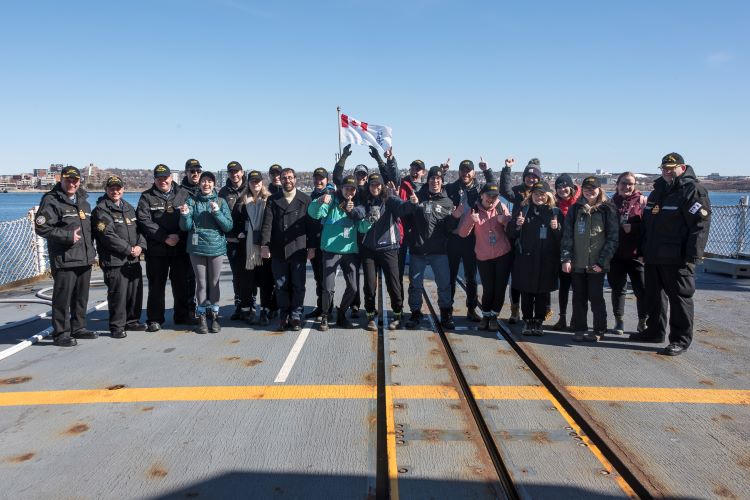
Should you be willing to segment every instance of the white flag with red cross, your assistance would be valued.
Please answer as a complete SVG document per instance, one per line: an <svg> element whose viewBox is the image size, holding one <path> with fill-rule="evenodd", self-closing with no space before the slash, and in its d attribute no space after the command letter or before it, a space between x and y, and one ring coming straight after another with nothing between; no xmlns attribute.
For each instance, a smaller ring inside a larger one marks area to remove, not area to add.
<svg viewBox="0 0 750 500"><path fill-rule="evenodd" d="M340 133L340 139L343 144L368 144L380 149L384 152L392 147L392 129L389 127L363 122L345 114L341 114L339 127Z"/></svg>

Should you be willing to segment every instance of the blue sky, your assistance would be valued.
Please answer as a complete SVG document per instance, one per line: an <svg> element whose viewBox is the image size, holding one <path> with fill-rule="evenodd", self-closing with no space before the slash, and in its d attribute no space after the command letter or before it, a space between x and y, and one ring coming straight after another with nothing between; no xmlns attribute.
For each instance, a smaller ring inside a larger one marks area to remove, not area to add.
<svg viewBox="0 0 750 500"><path fill-rule="evenodd" d="M0 18L0 173L13 173L56 163L126 168L151 168L159 162L182 169L187 158L197 157L207 169L222 169L231 159L264 171L273 162L303 170L332 165L337 151L336 106L357 119L393 127L394 152L404 168L416 157L431 165L450 157L454 166L464 157L478 161L480 155L496 166L512 155L521 169L531 157L540 157L544 171L594 170L656 172L661 156L672 151L680 152L698 173L747 174L750 72L748 64L750 5L742 1L524 2L430 0L365 2L258 2L235 0L158 0L118 2L46 1L2 2ZM349 166L370 160L365 147L357 145Z"/></svg>

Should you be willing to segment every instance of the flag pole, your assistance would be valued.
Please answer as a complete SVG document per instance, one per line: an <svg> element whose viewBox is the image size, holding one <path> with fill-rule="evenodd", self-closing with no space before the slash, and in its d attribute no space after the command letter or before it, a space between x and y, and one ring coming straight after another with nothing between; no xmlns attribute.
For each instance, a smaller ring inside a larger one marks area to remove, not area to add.
<svg viewBox="0 0 750 500"><path fill-rule="evenodd" d="M337 126L338 144L338 148L339 150L338 155L336 159L338 160L341 156L342 150L341 146L340 125L341 124L340 117L340 110L341 112L340 106L337 106Z"/></svg>

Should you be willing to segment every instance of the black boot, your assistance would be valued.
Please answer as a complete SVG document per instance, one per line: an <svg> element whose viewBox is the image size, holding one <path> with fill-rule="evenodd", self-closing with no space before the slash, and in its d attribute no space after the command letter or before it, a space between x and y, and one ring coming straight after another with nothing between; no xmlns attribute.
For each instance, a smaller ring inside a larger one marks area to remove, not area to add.
<svg viewBox="0 0 750 500"><path fill-rule="evenodd" d="M441 309L441 324L444 329L451 330L455 328L455 324L453 318L452 309L448 308L444 308L446 309Z"/></svg>
<svg viewBox="0 0 750 500"><path fill-rule="evenodd" d="M218 312L211 310L207 313L210 320L209 325L209 331L212 333L220 333L221 327L218 321Z"/></svg>
<svg viewBox="0 0 750 500"><path fill-rule="evenodd" d="M346 309L337 308L337 318L336 325L339 327L349 329L354 328L354 326L349 320L346 316Z"/></svg>
<svg viewBox="0 0 750 500"><path fill-rule="evenodd" d="M414 329L418 328L423 317L421 311L412 311L409 320L408 319L405 325L409 329Z"/></svg>
<svg viewBox="0 0 750 500"><path fill-rule="evenodd" d="M329 328L327 315L323 314L321 316L319 328L320 331L327 331Z"/></svg>
<svg viewBox="0 0 750 500"><path fill-rule="evenodd" d="M374 317L374 313L370 312L367 312L366 314L368 322L367 325L367 330L370 331L377 331L377 326Z"/></svg>
<svg viewBox="0 0 750 500"><path fill-rule="evenodd" d="M204 334L208 333L208 328L206 316L206 312L198 315L198 325L196 329L196 333L200 334Z"/></svg>
<svg viewBox="0 0 750 500"><path fill-rule="evenodd" d="M394 315L393 319L389 322L388 329L392 331L398 330L400 327L402 318L402 314L403 313L399 312L398 313L394 313Z"/></svg>

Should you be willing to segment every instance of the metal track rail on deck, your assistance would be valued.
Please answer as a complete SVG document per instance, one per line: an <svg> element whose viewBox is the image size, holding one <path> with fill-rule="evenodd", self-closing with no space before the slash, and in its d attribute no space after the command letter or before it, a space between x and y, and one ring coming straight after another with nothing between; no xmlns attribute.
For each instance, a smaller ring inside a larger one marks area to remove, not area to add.
<svg viewBox="0 0 750 500"><path fill-rule="evenodd" d="M578 401L570 395L564 387L534 354L514 339L506 325L499 323L501 327L497 333L504 338L555 399L568 413L575 422L586 434L590 441L594 443L619 474L640 498L647 499L665 496L652 486L641 470L610 440L606 436L605 430L598 425ZM455 281L466 292L466 287L464 281L460 277ZM449 342L441 330L441 337L445 343ZM432 311L432 306L428 298L428 303ZM457 372L461 368L456 366Z"/></svg>
<svg viewBox="0 0 750 500"><path fill-rule="evenodd" d="M447 337L442 327L439 316L427 292L423 290L423 295L433 320L436 332L441 340L442 345L449 360L462 394L469 407L482 439L495 468L500 484L506 497L510 499L518 499L519 495L513 483L511 475L493 439L492 434L481 412L474 396Z"/></svg>

